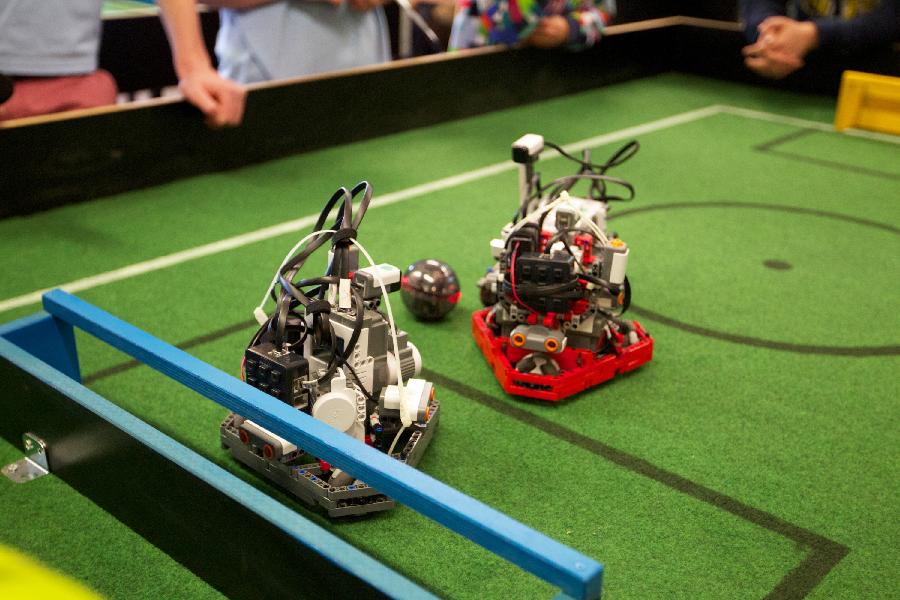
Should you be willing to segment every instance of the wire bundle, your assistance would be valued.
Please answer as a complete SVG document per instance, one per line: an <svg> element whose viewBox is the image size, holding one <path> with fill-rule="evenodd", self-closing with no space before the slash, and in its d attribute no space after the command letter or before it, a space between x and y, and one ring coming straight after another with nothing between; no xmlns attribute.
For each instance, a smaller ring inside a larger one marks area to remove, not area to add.
<svg viewBox="0 0 900 600"><path fill-rule="evenodd" d="M556 179L546 185L541 185L538 177L534 184L532 194L524 200L513 219L513 224L530 213L529 207L536 202L538 207L542 203L551 202L559 197L563 191L569 191L581 181L590 181L588 197L594 200L604 202L633 200L635 193L633 185L623 179L606 175L609 169L619 166L631 158L638 152L640 145L635 139L620 147L604 164L590 162L589 152L584 149L582 158L575 157L556 144L548 141L544 142L546 146L556 150L561 156L578 164L580 168L576 174ZM613 184L627 189L627 196L608 193L607 184Z"/></svg>
<svg viewBox="0 0 900 600"><path fill-rule="evenodd" d="M275 312L264 320L248 345L253 346L264 341L271 341L280 351L286 351L305 342L308 336L312 336L312 348L326 348L327 366L324 373L316 381L320 384L330 381L338 367L346 367L359 385L359 378L348 361L362 332L365 305L361 293L351 285L350 290L355 316L351 337L341 350L329 321L332 305L325 297L329 286L338 284L340 280L349 278L351 267L351 246L356 244L357 231L366 212L373 193L371 185L363 180L351 190L341 187L335 192L323 208L310 234L303 238L292 250L283 262L256 312L258 316L267 297L271 295L276 304ZM330 240L332 258L324 275L297 279L308 258ZM323 229L329 215L337 207L339 212L330 228ZM353 202L361 193L362 197L354 215ZM372 400L370 393L358 385L368 399ZM275 285L280 285L280 291L276 294Z"/></svg>

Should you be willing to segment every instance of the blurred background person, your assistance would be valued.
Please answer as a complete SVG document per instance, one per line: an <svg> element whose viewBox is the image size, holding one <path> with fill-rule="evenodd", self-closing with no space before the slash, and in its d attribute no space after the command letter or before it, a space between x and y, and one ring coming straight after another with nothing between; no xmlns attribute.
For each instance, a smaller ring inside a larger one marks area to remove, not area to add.
<svg viewBox="0 0 900 600"><path fill-rule="evenodd" d="M12 82L12 96L0 106L0 119L10 119L75 109L115 104L117 91L115 82L109 73L98 68L98 54L102 22L102 0L4 0L0 5L0 72ZM186 99L202 111L212 126L237 125L243 116L245 91L235 83L224 79L216 73L203 43L195 0L158 0L172 50L174 66L179 79L179 88Z"/></svg>
<svg viewBox="0 0 900 600"><path fill-rule="evenodd" d="M603 28L610 20L615 6L611 3L599 7L591 0L459 0L450 40L450 50L498 44L513 45L519 43L541 48L565 47L574 50L590 47L600 39Z"/></svg>
<svg viewBox="0 0 900 600"><path fill-rule="evenodd" d="M386 62L391 59L389 30L382 6L386 0L211 0L204 3L220 8L221 23L215 47L220 75L243 83L249 83L295 77Z"/></svg>
<svg viewBox="0 0 900 600"><path fill-rule="evenodd" d="M806 63L808 56L815 52L834 58L860 58L872 53L890 51L892 43L900 39L900 0L799 0L792 2L772 0L740 0L740 11L745 27L745 34L750 44L743 48L745 63L749 69L764 77L781 79L801 69Z"/></svg>

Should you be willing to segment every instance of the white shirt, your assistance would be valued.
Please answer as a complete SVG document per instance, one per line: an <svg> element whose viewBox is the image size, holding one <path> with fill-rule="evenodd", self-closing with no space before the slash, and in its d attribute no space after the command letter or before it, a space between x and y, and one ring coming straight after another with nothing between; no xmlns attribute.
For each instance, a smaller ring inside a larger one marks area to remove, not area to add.
<svg viewBox="0 0 900 600"><path fill-rule="evenodd" d="M391 57L388 28L383 11L379 8L363 12L351 10L345 3L338 6L319 0L284 0L247 10L225 9L220 10L221 22L216 45L220 73L224 76L242 83L295 77L389 61Z"/></svg>
<svg viewBox="0 0 900 600"><path fill-rule="evenodd" d="M97 69L97 57L100 41L102 0L0 0L0 73L11 75L53 76L91 73Z"/></svg>

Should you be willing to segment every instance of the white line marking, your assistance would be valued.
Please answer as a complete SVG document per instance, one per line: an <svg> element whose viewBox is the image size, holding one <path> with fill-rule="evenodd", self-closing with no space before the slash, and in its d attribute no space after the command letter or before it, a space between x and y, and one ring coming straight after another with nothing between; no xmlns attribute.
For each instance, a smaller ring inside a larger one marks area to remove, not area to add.
<svg viewBox="0 0 900 600"><path fill-rule="evenodd" d="M42 289L0 301L0 313L40 302L43 294L55 288L60 288L71 293L75 293L130 278L288 234L295 233L313 225L319 213L279 224L137 263L95 275ZM373 200L369 208L374 209L457 186L514 169L517 165L510 160L491 165L383 195ZM563 147L568 152L577 152L584 148L601 145L698 120L719 113L718 107L710 106L580 141ZM547 159L557 155L556 151L544 153Z"/></svg>
<svg viewBox="0 0 900 600"><path fill-rule="evenodd" d="M43 294L56 287L74 293L141 275L263 241L279 236L298 232L314 224L318 215L315 214L152 259L84 278L42 289L0 301L0 313L40 302ZM564 150L571 153L669 128L724 113L749 118L836 133L831 124L726 105L712 105L565 145ZM454 187L514 169L516 165L509 160L383 195L372 201L370 209L386 206L430 193ZM892 136L857 130L848 130L843 133L851 136L900 143L900 136ZM544 158L548 159L559 155L554 151L544 153Z"/></svg>
<svg viewBox="0 0 900 600"><path fill-rule="evenodd" d="M844 134L849 136L882 141L895 144L900 144L900 136L893 135L855 129L848 129L841 132L836 131L832 124L809 120L727 105L716 105L720 112L738 116L788 125L838 134Z"/></svg>

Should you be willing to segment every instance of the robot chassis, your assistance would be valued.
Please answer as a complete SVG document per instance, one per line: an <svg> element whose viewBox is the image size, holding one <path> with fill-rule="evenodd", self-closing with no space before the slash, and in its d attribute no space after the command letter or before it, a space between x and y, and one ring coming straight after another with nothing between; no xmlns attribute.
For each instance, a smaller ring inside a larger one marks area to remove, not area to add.
<svg viewBox="0 0 900 600"><path fill-rule="evenodd" d="M652 359L653 340L638 322L620 318L630 303L631 287L625 274L630 251L625 241L606 234L606 218L609 201L632 199L635 190L627 181L605 175L606 171L630 158L640 148L635 140L624 146L604 164L593 164L586 150L580 160L536 134L527 134L512 144L513 160L520 165L520 206L512 222L503 227L500 238L491 241L492 258L497 262L478 283L484 308L472 314L473 336L506 393L555 402L641 366ZM534 166L546 145L581 165L579 172L543 186ZM578 182L587 182L591 189L586 199L568 195ZM609 194L609 184L626 189L628 197Z"/></svg>
<svg viewBox="0 0 900 600"><path fill-rule="evenodd" d="M309 240L296 255L297 245L279 269L280 294L274 294L275 280L268 291L276 301L275 313L267 316L260 306L255 313L261 325L245 352L241 376L245 382L414 467L427 449L439 422L440 405L431 382L415 378L421 370L421 356L404 331L397 331L379 308L383 298L391 311L387 294L400 289L401 273L397 267L381 264L359 269L359 246L356 232L373 192L366 181L349 191L341 187L325 206ZM320 460L254 422L232 412L220 427L221 444L238 460L311 505L321 505L331 517L359 515L393 508L394 501L354 477ZM305 260L328 240L332 242L325 276L296 280ZM339 214L330 230L321 229L335 205ZM351 201L362 192L363 196L354 219Z"/></svg>

